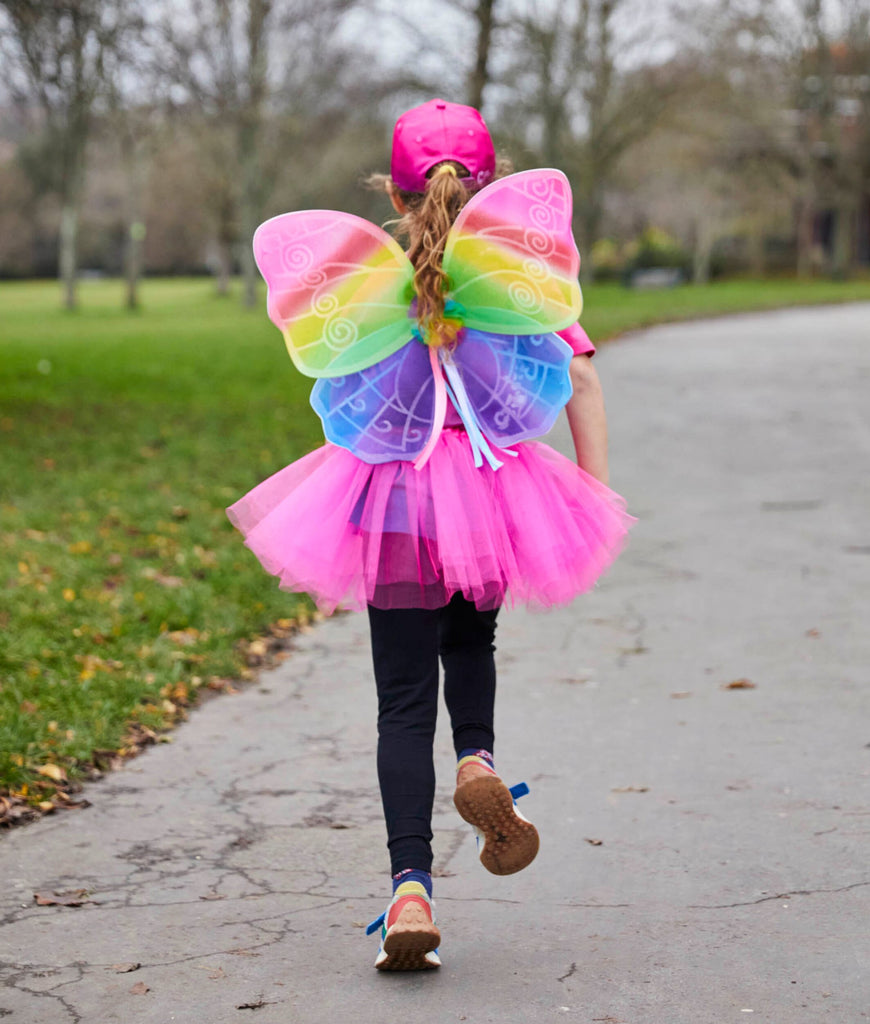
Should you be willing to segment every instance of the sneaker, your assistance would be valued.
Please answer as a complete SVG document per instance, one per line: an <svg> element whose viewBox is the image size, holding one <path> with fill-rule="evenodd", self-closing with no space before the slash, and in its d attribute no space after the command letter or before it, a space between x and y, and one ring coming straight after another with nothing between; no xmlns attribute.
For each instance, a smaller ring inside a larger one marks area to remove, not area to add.
<svg viewBox="0 0 870 1024"><path fill-rule="evenodd" d="M435 923L433 902L429 898L423 885L418 882L406 882L399 886L387 910L367 927L366 934L371 934L381 928L381 945L374 965L378 970L407 971L437 968L442 965L437 951L440 943L440 933Z"/></svg>
<svg viewBox="0 0 870 1024"><path fill-rule="evenodd" d="M527 784L521 783L509 789L491 767L478 759L469 758L460 763L457 773L457 786L454 796L454 803L460 815L471 825L478 839L480 861L487 870L498 875L512 874L525 868L534 860L539 848L539 837L535 826L520 813L516 806L516 799L529 792Z"/></svg>

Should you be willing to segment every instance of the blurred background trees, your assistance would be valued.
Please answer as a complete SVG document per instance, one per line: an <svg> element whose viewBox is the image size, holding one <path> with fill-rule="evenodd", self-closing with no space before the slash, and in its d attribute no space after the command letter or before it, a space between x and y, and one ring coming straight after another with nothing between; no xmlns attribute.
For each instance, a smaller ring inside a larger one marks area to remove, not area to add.
<svg viewBox="0 0 870 1024"><path fill-rule="evenodd" d="M388 166L390 127L401 109L436 95L481 106L499 146L519 168L543 164L563 167L575 188L575 226L586 276L625 277L662 267L698 281L733 272L849 275L870 265L870 7L865 0L708 0L652 5L634 0L182 0L0 0L0 276L61 275L67 304L74 305L77 272L127 274L129 305L134 306L139 274L212 273L221 291L233 273L243 274L246 301L253 301L256 276L248 242L258 221L286 209L318 205L346 209L382 222L390 212L381 198L359 187L365 174Z"/></svg>

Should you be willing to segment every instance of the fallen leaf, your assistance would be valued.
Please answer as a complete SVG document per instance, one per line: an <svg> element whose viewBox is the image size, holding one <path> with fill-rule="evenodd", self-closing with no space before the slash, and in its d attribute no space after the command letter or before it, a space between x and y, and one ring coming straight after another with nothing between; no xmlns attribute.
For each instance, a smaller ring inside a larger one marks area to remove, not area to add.
<svg viewBox="0 0 870 1024"><path fill-rule="evenodd" d="M66 809L82 809L90 806L90 802L86 799L77 799L62 790L57 790L53 797L61 802L60 806Z"/></svg>
<svg viewBox="0 0 870 1024"><path fill-rule="evenodd" d="M188 628L180 630L174 630L165 634L172 642L181 646L189 646L196 643L200 638L200 632L195 628Z"/></svg>
<svg viewBox="0 0 870 1024"><path fill-rule="evenodd" d="M140 981L134 984L129 991L130 993L135 995L146 994L150 989L145 983Z"/></svg>
<svg viewBox="0 0 870 1024"><path fill-rule="evenodd" d="M621 793L628 793L632 792L639 793L644 793L649 791L649 786L629 786L619 787L612 787L610 792Z"/></svg>
<svg viewBox="0 0 870 1024"><path fill-rule="evenodd" d="M89 897L89 892L86 888L59 892L37 892L33 894L37 904L41 906L64 906L77 907L87 903L94 903Z"/></svg>
<svg viewBox="0 0 870 1024"><path fill-rule="evenodd" d="M218 968L208 975L209 979L214 980L219 980L227 977L222 967L218 967Z"/></svg>
<svg viewBox="0 0 870 1024"><path fill-rule="evenodd" d="M821 634L820 630L816 628L811 628L805 631L804 635L809 638L816 638L822 635Z"/></svg>
<svg viewBox="0 0 870 1024"><path fill-rule="evenodd" d="M678 691L670 693L670 697L674 699L683 699L691 697L692 695L691 691Z"/></svg>
<svg viewBox="0 0 870 1024"><path fill-rule="evenodd" d="M126 963L113 964L111 968L115 973L129 973L137 970L141 967L141 963L137 962L130 962Z"/></svg>
<svg viewBox="0 0 870 1024"><path fill-rule="evenodd" d="M209 901L222 900L227 898L226 895L214 892L210 892L204 895L200 895L199 899Z"/></svg>
<svg viewBox="0 0 870 1024"><path fill-rule="evenodd" d="M589 844L593 846L599 846L603 845L603 840L599 839L592 838L588 838L584 840Z"/></svg>
<svg viewBox="0 0 870 1024"><path fill-rule="evenodd" d="M721 689L728 690L755 689L757 685L746 678L741 678L723 685Z"/></svg>
<svg viewBox="0 0 870 1024"><path fill-rule="evenodd" d="M0 825L7 825L29 820L38 816L36 810L26 801L15 795L9 796L0 796Z"/></svg>

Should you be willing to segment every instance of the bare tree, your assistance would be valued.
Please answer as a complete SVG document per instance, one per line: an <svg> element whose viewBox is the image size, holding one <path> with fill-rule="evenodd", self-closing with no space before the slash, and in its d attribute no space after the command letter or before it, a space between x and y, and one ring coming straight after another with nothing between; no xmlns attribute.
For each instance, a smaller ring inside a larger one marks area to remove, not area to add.
<svg viewBox="0 0 870 1024"><path fill-rule="evenodd" d="M585 250L590 250L600 234L606 188L624 154L651 132L677 90L666 63L647 64L640 55L651 44L649 25L638 26L633 17L639 9L634 0L575 0L557 5L530 5L512 19L514 59L503 82L510 91L510 100L504 105L504 120L546 164L563 167L573 180L579 233ZM593 271L589 259L582 266L587 280Z"/></svg>
<svg viewBox="0 0 870 1024"><path fill-rule="evenodd" d="M103 91L111 67L121 59L123 43L138 22L133 0L0 0L16 70L19 74L18 91L26 90L41 108L43 123L43 154L61 205L59 248L59 266L66 308L76 306L77 242L78 215L84 180L87 143L91 130L95 103Z"/></svg>
<svg viewBox="0 0 870 1024"><path fill-rule="evenodd" d="M495 24L495 0L478 0L472 12L477 29L477 41L474 65L470 76L468 90L468 104L478 109L482 108L484 91L490 80L490 54Z"/></svg>
<svg viewBox="0 0 870 1024"><path fill-rule="evenodd" d="M819 267L839 277L849 273L856 257L861 205L867 201L870 139L870 11L863 0L722 0L704 9L704 23L696 47L733 86L727 100L736 128L746 140L754 140L754 154L749 145L743 150L749 165L766 166L793 202L797 273L803 277ZM688 22L698 7L691 3L685 14ZM743 202L752 201L748 191Z"/></svg>
<svg viewBox="0 0 870 1024"><path fill-rule="evenodd" d="M165 23L165 43L171 55L173 79L182 85L196 108L203 114L214 158L211 193L222 266L218 287L223 291L236 242L244 280L244 302L252 306L256 301L257 274L249 241L262 216L268 186L262 168L270 161L265 136L273 103L283 79L278 54L292 54L304 68L309 65L306 34L313 25L328 38L341 14L352 5L349 0L190 0L191 19L178 19L175 7L170 8Z"/></svg>

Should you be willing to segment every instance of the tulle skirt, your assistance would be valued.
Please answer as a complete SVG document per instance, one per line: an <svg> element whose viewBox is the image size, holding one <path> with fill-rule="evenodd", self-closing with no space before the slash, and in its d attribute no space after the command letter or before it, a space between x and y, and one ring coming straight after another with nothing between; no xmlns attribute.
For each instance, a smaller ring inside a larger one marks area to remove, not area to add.
<svg viewBox="0 0 870 1024"><path fill-rule="evenodd" d="M418 472L409 462L364 463L343 448L327 444L270 476L226 511L266 570L279 578L282 589L309 593L322 610L403 607L438 608L459 591L482 610L518 603L544 607L565 603L592 586L617 555L632 522L622 498L544 443L527 442L513 446L518 456L505 458L502 469L476 468L465 430L445 428L427 464Z"/></svg>

